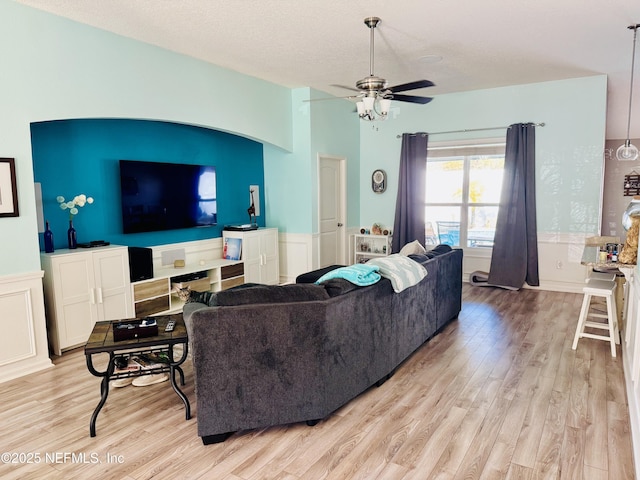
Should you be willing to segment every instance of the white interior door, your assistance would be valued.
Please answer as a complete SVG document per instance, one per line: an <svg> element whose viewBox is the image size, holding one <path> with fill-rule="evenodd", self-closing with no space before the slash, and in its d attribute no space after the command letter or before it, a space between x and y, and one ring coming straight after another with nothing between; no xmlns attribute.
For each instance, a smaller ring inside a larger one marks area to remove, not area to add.
<svg viewBox="0 0 640 480"><path fill-rule="evenodd" d="M345 229L344 225L346 214L346 207L344 173L346 159L338 157L319 156L319 197L318 201L319 215L319 237L320 267L336 264L345 264Z"/></svg>

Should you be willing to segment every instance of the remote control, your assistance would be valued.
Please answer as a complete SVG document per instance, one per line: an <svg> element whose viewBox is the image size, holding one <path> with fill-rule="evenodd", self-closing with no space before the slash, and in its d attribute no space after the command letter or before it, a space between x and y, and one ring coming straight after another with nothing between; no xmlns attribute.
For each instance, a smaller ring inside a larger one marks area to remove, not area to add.
<svg viewBox="0 0 640 480"><path fill-rule="evenodd" d="M171 332L174 330L175 326L175 321L173 320L169 320L165 328L165 332Z"/></svg>

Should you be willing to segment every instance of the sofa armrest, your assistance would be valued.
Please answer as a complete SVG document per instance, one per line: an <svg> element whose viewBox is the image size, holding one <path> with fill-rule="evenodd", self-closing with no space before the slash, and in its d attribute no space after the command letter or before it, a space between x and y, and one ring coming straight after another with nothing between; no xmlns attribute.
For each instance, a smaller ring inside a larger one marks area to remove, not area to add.
<svg viewBox="0 0 640 480"><path fill-rule="evenodd" d="M222 434L244 429L309 420L313 418L316 411L322 411L325 396L320 373L324 332L323 323L326 308L323 301L196 308L186 318L195 377L199 436Z"/></svg>

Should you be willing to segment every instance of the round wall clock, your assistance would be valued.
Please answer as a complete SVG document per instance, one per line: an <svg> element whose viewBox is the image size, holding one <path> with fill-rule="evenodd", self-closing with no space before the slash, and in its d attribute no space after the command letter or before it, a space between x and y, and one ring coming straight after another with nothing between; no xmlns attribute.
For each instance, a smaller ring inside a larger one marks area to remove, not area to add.
<svg viewBox="0 0 640 480"><path fill-rule="evenodd" d="M372 188L373 192L378 193L383 193L386 189L386 173L382 169L378 169L373 172L372 177Z"/></svg>

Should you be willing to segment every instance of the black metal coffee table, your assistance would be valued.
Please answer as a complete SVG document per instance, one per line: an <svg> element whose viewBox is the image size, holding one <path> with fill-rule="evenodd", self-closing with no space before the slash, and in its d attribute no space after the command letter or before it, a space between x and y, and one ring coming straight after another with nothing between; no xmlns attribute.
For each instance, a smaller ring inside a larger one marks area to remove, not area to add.
<svg viewBox="0 0 640 480"><path fill-rule="evenodd" d="M154 317L158 325L158 334L151 337L114 341L113 332L113 324L124 320L97 322L85 347L85 352L87 367L90 373L98 377L102 377L101 388L101 398L91 417L90 424L90 437L96 437L96 422L98 414L106 402L109 391L109 384L111 380L143 375L148 375L168 372L171 385L176 393L185 405L186 421L191 418L189 400L176 384L175 373L179 372L181 385L185 386L184 373L181 367L188 355L188 337L182 314L159 316ZM115 372L115 357L126 357L130 356L159 353L166 353L170 362L157 367L133 371ZM93 355L108 353L109 357L108 365L104 371L98 371L93 364ZM174 359L174 345L183 345L182 354L178 360ZM165 332L165 328L169 320L176 321L173 332Z"/></svg>

